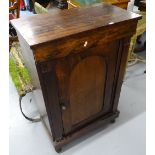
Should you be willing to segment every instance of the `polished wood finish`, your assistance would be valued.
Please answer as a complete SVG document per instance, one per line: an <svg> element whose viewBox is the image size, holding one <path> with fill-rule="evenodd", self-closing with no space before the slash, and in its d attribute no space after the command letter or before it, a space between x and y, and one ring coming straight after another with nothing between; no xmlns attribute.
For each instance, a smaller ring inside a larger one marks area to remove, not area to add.
<svg viewBox="0 0 155 155"><path fill-rule="evenodd" d="M129 0L95 0L97 1L92 0L86 1L88 0L68 0L68 8L71 9L69 8L81 7L95 4L96 3L103 3L101 2L105 3L117 6L124 9L127 9Z"/></svg>
<svg viewBox="0 0 155 155"><path fill-rule="evenodd" d="M38 100L38 106L42 107L46 106L47 113L55 148L58 153L63 146L92 130L115 120L119 113L117 109L120 92L124 74L130 41L130 39L136 30L137 21L142 17L136 14L131 13L117 7L102 3L93 6L78 8L45 14L37 15L33 17L28 17L12 21L12 23L17 30L23 53L26 64L29 69L36 88L34 94ZM40 108L40 112L43 117L46 112ZM40 92L38 96L37 90ZM44 102L41 98L44 98Z"/></svg>
<svg viewBox="0 0 155 155"><path fill-rule="evenodd" d="M88 37L83 35L89 32L90 30L93 34L95 31L99 31L100 37L104 38L103 41L106 42L110 40L114 37L113 40L119 39L121 34L121 37L125 37L125 36L133 33L134 28L130 27L131 32L124 28L128 25L126 21L132 21L142 17L134 13L128 12L113 6L113 7L107 4L96 4L96 5L80 8L68 10L63 10L59 12L55 12L28 17L23 18L12 21L12 23L17 30L18 27L18 30L29 45L33 49L35 49L36 56L40 49L44 47L44 45L51 49L52 45L49 44L50 41L53 45L58 44L60 45L56 48L60 48L61 44L66 44L61 48L68 48L70 42L67 40L71 37L76 40L71 44L69 49L78 45L77 41L82 38L86 37L89 39ZM120 28L123 29L119 32L115 29L111 29L108 27L115 27L114 25L115 23L119 24L121 21L123 26ZM112 33L106 37L103 33L108 33ZM98 16L99 12L102 12L102 15ZM92 35L90 40L94 39ZM44 52L40 52L40 54L45 54ZM38 57L38 61L42 59ZM64 51L59 52L64 54ZM77 29L77 23L79 24ZM36 48L37 45L40 48ZM76 20L74 19L76 15ZM83 47L84 41L82 45ZM97 44L101 44L100 42ZM133 23L135 22L130 22Z"/></svg>

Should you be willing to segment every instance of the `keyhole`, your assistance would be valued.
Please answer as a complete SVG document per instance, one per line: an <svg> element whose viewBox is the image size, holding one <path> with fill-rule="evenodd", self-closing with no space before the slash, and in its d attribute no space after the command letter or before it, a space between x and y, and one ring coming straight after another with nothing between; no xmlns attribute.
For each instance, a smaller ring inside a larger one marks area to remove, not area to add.
<svg viewBox="0 0 155 155"><path fill-rule="evenodd" d="M88 43L87 40L86 42L85 40L84 47L86 47Z"/></svg>

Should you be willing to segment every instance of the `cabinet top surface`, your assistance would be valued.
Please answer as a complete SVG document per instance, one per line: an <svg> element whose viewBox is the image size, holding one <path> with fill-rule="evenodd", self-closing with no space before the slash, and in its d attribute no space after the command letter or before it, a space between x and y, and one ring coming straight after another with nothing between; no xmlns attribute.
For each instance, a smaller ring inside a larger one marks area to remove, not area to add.
<svg viewBox="0 0 155 155"><path fill-rule="evenodd" d="M77 8L72 9L53 12L44 14L36 15L30 17L26 17L18 19L12 20L11 22L15 29L19 32L29 45L31 47L47 42L62 38L83 32L103 27L111 26L117 23L124 22L128 22L132 20L133 19L137 19L137 20L142 17L141 16L134 13L128 12L127 11L117 7L110 5L102 3L98 4L96 4L92 6Z"/></svg>

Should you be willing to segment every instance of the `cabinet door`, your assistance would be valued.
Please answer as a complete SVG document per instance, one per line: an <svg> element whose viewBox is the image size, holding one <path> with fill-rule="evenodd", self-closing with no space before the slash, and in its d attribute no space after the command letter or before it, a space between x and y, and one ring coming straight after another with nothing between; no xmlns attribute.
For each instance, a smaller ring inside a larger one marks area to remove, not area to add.
<svg viewBox="0 0 155 155"><path fill-rule="evenodd" d="M55 68L55 72L58 84L58 90L59 102L61 109L62 118L64 133L65 134L72 132L78 128L81 127L108 113L112 107L111 99L112 97L115 71L116 67L117 55L119 47L118 41L109 44L100 46L96 48L94 47L90 48L85 51L80 53L72 54L64 58L56 60L54 68Z"/></svg>

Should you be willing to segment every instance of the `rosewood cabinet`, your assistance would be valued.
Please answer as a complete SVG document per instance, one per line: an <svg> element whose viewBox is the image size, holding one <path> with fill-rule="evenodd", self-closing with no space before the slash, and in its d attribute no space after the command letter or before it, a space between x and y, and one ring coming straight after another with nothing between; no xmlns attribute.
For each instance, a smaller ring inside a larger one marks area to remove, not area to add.
<svg viewBox="0 0 155 155"><path fill-rule="evenodd" d="M59 152L63 146L75 139L100 126L110 122L114 122L115 118L118 117L119 113L117 109L126 63L130 41L130 39L135 32L138 20L141 16L126 11L117 7L106 4L99 4L88 7L78 8L45 14L37 15L20 19L12 20L13 25L17 31L25 63L29 70L34 85L36 89L33 92L33 94L44 122L48 126L53 139L54 146L57 152Z"/></svg>

